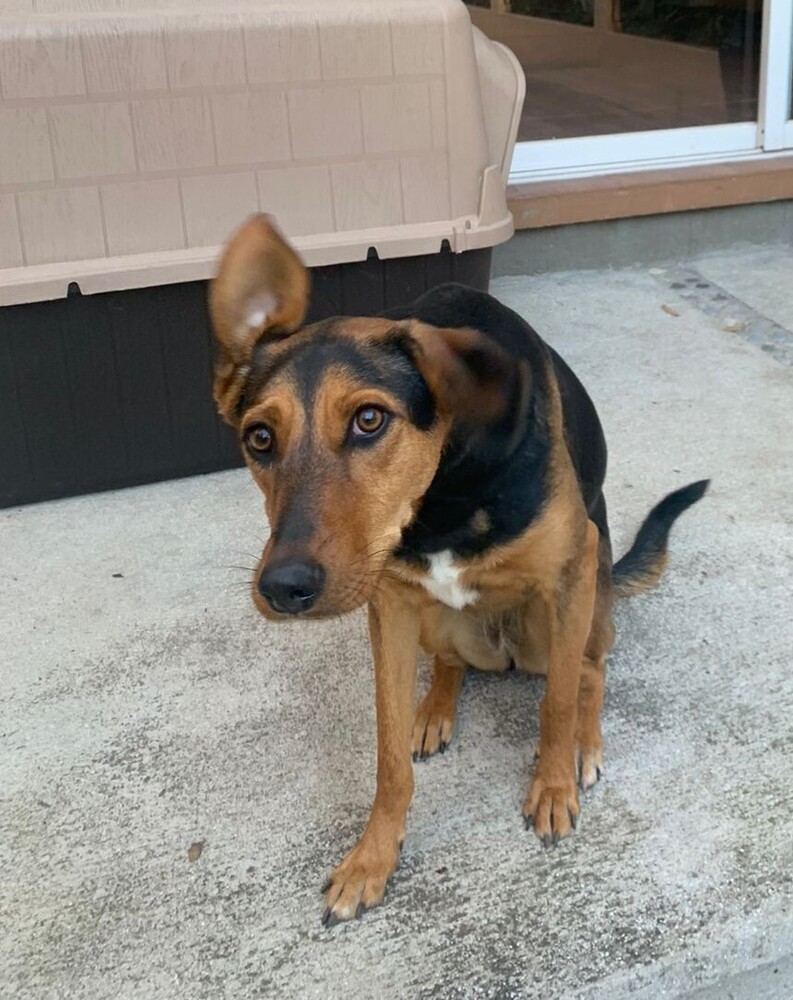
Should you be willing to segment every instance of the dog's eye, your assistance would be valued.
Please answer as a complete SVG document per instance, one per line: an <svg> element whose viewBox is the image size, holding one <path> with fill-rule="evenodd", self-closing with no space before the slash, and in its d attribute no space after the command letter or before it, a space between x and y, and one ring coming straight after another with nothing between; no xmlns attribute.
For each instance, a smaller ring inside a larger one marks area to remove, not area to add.
<svg viewBox="0 0 793 1000"><path fill-rule="evenodd" d="M274 444L274 436L271 430L265 425L256 425L249 428L245 433L245 442L249 449L259 455L265 455L272 452Z"/></svg>
<svg viewBox="0 0 793 1000"><path fill-rule="evenodd" d="M358 409L353 419L352 428L353 435L357 437L367 437L376 434L385 425L387 414L383 409L375 406L367 405Z"/></svg>

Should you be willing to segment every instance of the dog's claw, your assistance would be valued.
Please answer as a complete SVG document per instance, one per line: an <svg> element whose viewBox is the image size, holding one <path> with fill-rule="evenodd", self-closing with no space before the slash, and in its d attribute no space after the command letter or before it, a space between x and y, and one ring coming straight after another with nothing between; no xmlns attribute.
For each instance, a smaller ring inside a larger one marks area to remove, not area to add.
<svg viewBox="0 0 793 1000"><path fill-rule="evenodd" d="M322 925L329 929L341 922L331 908L327 907L324 912L321 921Z"/></svg>
<svg viewBox="0 0 793 1000"><path fill-rule="evenodd" d="M580 789L585 792L594 787L601 779L603 775L602 758L602 751L597 747L588 747L578 753L577 766L577 783Z"/></svg>
<svg viewBox="0 0 793 1000"><path fill-rule="evenodd" d="M321 919L322 925L329 928L343 922L359 919L370 909L379 905L384 899L389 878L397 866L404 842L404 833L396 834L387 849L382 851L382 843L373 846L381 849L378 855L372 850L373 842L364 837L333 872L327 882L331 887L325 899L325 907Z"/></svg>
<svg viewBox="0 0 793 1000"><path fill-rule="evenodd" d="M329 891L334 881L329 877L323 884L320 890L320 894L324 895Z"/></svg>
<svg viewBox="0 0 793 1000"><path fill-rule="evenodd" d="M432 687L415 713L411 741L411 749L414 755L418 754L418 759L425 760L446 750L452 738L456 709L455 702L456 696L452 699L445 693L440 693Z"/></svg>
<svg viewBox="0 0 793 1000"><path fill-rule="evenodd" d="M579 817L577 813L569 812L571 825L573 830L577 829Z"/></svg>
<svg viewBox="0 0 793 1000"><path fill-rule="evenodd" d="M528 830L532 829L534 824L534 818L532 814L527 814L523 816L524 822L524 829Z"/></svg>

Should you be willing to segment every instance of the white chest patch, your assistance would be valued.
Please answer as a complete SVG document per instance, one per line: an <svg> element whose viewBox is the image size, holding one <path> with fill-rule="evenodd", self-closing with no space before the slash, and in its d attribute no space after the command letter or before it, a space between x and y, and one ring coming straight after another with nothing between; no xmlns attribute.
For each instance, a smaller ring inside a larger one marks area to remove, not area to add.
<svg viewBox="0 0 793 1000"><path fill-rule="evenodd" d="M460 582L461 570L453 565L451 552L447 550L429 556L430 568L428 576L424 577L421 581L426 590L434 597L451 608L460 609L475 602L479 596L478 592L464 587Z"/></svg>

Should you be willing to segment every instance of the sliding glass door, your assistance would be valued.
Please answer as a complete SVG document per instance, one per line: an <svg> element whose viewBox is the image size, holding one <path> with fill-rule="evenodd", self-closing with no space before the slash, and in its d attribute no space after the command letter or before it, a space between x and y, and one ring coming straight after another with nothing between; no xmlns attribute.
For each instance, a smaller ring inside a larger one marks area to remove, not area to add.
<svg viewBox="0 0 793 1000"><path fill-rule="evenodd" d="M514 179L607 172L666 163L700 162L754 155L793 146L791 99L791 48L793 41L793 0L510 0L478 0L470 3L472 19L486 34L510 46L523 65L528 85L513 166Z"/></svg>

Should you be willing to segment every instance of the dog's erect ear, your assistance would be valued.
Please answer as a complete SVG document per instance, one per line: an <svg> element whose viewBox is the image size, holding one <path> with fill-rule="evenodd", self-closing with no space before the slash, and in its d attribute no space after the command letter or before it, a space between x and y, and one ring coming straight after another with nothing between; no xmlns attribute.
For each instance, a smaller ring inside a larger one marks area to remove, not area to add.
<svg viewBox="0 0 793 1000"><path fill-rule="evenodd" d="M260 214L252 217L232 236L221 257L217 275L210 287L209 300L210 314L219 350L215 371L214 393L220 415L232 425L236 423L238 405L253 348L264 333L271 330L274 337L288 335L301 325L307 308L310 282L308 272L297 255L280 234L270 217Z"/></svg>
<svg viewBox="0 0 793 1000"><path fill-rule="evenodd" d="M292 332L300 326L308 306L309 286L308 273L295 251L286 242L269 216L258 214L248 219L229 241L220 260L217 276L212 283L209 297L210 313L217 341L227 361L238 366L247 362L258 339L268 329L283 335Z"/></svg>
<svg viewBox="0 0 793 1000"><path fill-rule="evenodd" d="M513 358L492 339L471 328L438 328L415 322L410 327L408 348L417 367L433 395L439 410L467 423L492 425L498 422L509 412L514 414L517 424L522 424L529 402L531 391L531 379L529 367L525 361Z"/></svg>

